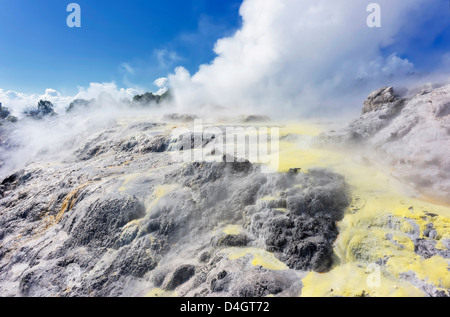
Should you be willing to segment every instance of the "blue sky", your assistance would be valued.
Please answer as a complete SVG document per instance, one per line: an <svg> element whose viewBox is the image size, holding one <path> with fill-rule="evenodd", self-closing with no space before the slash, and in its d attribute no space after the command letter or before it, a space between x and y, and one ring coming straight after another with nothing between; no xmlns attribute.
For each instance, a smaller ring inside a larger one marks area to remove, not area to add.
<svg viewBox="0 0 450 317"><path fill-rule="evenodd" d="M50 0L1 0L0 5L0 88L28 93L41 93L47 88L53 88L65 94L75 93L78 86L88 86L90 82L108 82L115 81L119 87L136 86L151 89L153 80L159 77L165 76L177 66L182 65L194 73L200 64L208 62L214 58L213 45L218 38L232 34L240 26L239 9L241 0L182 0L146 1L76 0L82 11L82 28L67 28L66 20L69 13L65 11L68 4L76 1ZM133 73L128 73L129 67L133 67Z"/></svg>

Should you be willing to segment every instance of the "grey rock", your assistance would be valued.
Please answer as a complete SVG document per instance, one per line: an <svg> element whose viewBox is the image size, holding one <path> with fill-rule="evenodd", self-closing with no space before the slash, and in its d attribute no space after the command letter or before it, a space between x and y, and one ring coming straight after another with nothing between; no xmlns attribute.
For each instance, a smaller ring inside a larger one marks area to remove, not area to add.
<svg viewBox="0 0 450 317"><path fill-rule="evenodd" d="M170 137L168 136L158 136L146 143L140 151L140 153L160 153L165 151L168 149L170 142Z"/></svg>
<svg viewBox="0 0 450 317"><path fill-rule="evenodd" d="M248 239L247 235L243 234L240 234L236 235L225 235L221 237L218 241L217 245L220 246L229 246L233 247L240 246L246 246L248 242Z"/></svg>
<svg viewBox="0 0 450 317"><path fill-rule="evenodd" d="M164 93L164 94L160 95L156 95L152 93L148 92L142 95L135 95L132 101L132 104L136 106L148 107L149 106L158 106L164 102L168 102L172 99L171 94L169 90Z"/></svg>
<svg viewBox="0 0 450 317"><path fill-rule="evenodd" d="M53 104L49 101L40 100L38 103L37 110L33 110L25 111L25 115L36 119L41 119L48 116L52 116L56 115Z"/></svg>
<svg viewBox="0 0 450 317"><path fill-rule="evenodd" d="M119 239L118 235L122 233L121 228L131 221L141 218L145 215L145 207L134 197L121 196L107 197L100 199L92 204L85 210L79 210L77 215L69 216L63 221L63 225L67 230L71 237L67 242L69 246L109 247L113 247ZM122 244L127 240L122 239ZM79 218L78 222L74 217ZM80 201L80 196L77 200ZM79 214L83 215L80 218Z"/></svg>
<svg viewBox="0 0 450 317"><path fill-rule="evenodd" d="M8 115L5 119L5 121L12 123L14 123L18 122L18 118L14 116L10 115Z"/></svg>
<svg viewBox="0 0 450 317"><path fill-rule="evenodd" d="M247 115L249 116L245 116L242 118L242 122L247 123L257 123L268 122L272 120L267 116L259 115Z"/></svg>
<svg viewBox="0 0 450 317"><path fill-rule="evenodd" d="M437 232L434 228L433 224L431 223L426 225L426 228L423 234L424 236L434 240L437 238Z"/></svg>
<svg viewBox="0 0 450 317"><path fill-rule="evenodd" d="M196 119L199 119L199 117L195 115L189 114L182 114L174 113L172 114L167 114L163 116L163 120L165 121L174 122L192 122Z"/></svg>
<svg viewBox="0 0 450 317"><path fill-rule="evenodd" d="M173 272L173 273L166 287L166 289L171 290L173 290L187 281L194 276L195 272L195 266L191 265L183 265L179 267Z"/></svg>
<svg viewBox="0 0 450 317"><path fill-rule="evenodd" d="M254 297L264 297L270 295L276 295L282 292L284 287L284 283L273 279L267 280L261 279L255 283L247 284L242 285L239 289L237 295L241 297L251 298Z"/></svg>
<svg viewBox="0 0 450 317"><path fill-rule="evenodd" d="M95 99L88 100L82 99L76 99L70 103L68 108L67 108L66 112L70 113L76 111L84 111L88 109L94 105L96 101Z"/></svg>
<svg viewBox="0 0 450 317"><path fill-rule="evenodd" d="M436 288L433 284L429 284L425 281L419 279L414 272L408 272L406 273L401 273L400 276L403 279L414 285L425 293L427 297L450 297L450 292L448 291Z"/></svg>
<svg viewBox="0 0 450 317"><path fill-rule="evenodd" d="M377 111L383 108L388 107L394 107L394 109L401 99L395 95L393 87L384 87L371 93L367 99L364 103L364 106L362 110L362 114L365 114L369 112Z"/></svg>
<svg viewBox="0 0 450 317"><path fill-rule="evenodd" d="M2 106L1 102L0 105L0 119L6 119L9 115L10 117L10 112L8 108Z"/></svg>

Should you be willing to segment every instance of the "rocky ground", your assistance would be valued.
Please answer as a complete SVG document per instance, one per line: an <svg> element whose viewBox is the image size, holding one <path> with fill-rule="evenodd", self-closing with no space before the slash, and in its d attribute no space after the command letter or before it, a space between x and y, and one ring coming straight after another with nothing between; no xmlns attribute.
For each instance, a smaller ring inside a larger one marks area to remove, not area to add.
<svg viewBox="0 0 450 317"><path fill-rule="evenodd" d="M259 165L248 162L173 163L169 154L178 141L169 135L165 123L136 120L128 124L112 124L81 142L73 152L52 163L33 163L3 179L0 188L0 295L5 296L112 296L145 295L150 292L170 292L182 296L260 296L273 295L296 296L301 293L301 271L327 272L333 264L333 244L338 234L336 222L341 219L349 202L344 178L330 171L318 169L305 174L301 172L262 174Z"/></svg>
<svg viewBox="0 0 450 317"><path fill-rule="evenodd" d="M401 97L390 86L374 92L365 103L362 116L341 129L308 138L308 142L317 147L356 148L362 164L349 162L350 172L338 167L343 161L341 155L330 168L320 168L303 157L306 152L297 150L306 137L303 133L282 133L283 142L288 143L293 159L288 168L274 173L263 173L261 165L220 153L216 162L175 162L171 154L180 147L181 138L170 133L175 127L191 125L196 115L135 116L123 117L114 115L98 120L94 116L81 118L71 114L65 119L53 117L37 122L26 121L0 126L1 153L0 182L0 296L282 296L319 295L334 296L409 295L444 296L449 294L450 276L448 269L450 254L450 237L448 208L429 205L383 190L390 186L383 177L371 176L372 169L365 169L364 165L385 166L398 179L414 187L422 195L441 201L448 201L450 170L450 86L417 91ZM365 269L374 263L382 267L383 287L371 288L360 282L366 279ZM268 117L251 116L239 119L241 124L268 124ZM203 135L203 142L197 145L191 135L192 145L202 148L215 140L210 135ZM335 152L322 152L328 163Z"/></svg>

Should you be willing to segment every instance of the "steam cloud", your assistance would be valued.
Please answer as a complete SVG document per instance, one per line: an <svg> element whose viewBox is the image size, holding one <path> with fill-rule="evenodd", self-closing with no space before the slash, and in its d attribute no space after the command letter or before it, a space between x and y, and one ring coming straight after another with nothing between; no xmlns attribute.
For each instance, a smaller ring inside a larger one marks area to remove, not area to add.
<svg viewBox="0 0 450 317"><path fill-rule="evenodd" d="M444 1L406 0L377 0L382 9L382 28L369 28L366 23L369 14L366 10L370 1L352 0L245 0L240 9L243 22L242 28L231 37L218 40L214 49L217 56L210 64L202 65L197 73L191 75L184 67L178 67L169 78L177 103L180 107L221 106L255 111L281 114L316 115L335 114L346 110L359 111L364 98L373 90L383 85L405 84L406 80L430 80L416 70L414 62L400 56L403 52L386 53L382 51L398 41L411 41L412 37L432 39L448 26L448 17L431 29L423 26L432 17L437 18L442 17L442 9L448 9L448 4ZM441 69L448 65L448 55L442 56ZM438 74L432 74L435 81Z"/></svg>
<svg viewBox="0 0 450 317"><path fill-rule="evenodd" d="M363 101L371 91L385 85L411 86L428 82L447 81L450 68L450 52L437 52L435 70L424 73L415 65L416 61L408 59L407 43L414 41L432 41L444 30L450 26L448 3L444 0L431 1L421 0L380 0L382 28L369 28L366 23L368 15L367 7L371 0L244 0L240 10L243 25L234 35L217 41L214 50L218 56L208 64L201 65L196 74L191 74L182 66L177 67L167 78L156 79L154 83L160 89L158 93L164 93L169 85L172 89L176 108L169 111L197 112L218 107L234 108L243 112L264 113L274 116L321 116L343 114L355 115L360 109ZM77 96L64 96L52 89L47 89L44 95L29 95L18 92L0 90L0 101L18 116L27 108L34 107L40 99L52 101L57 113L63 113L68 104L75 99L105 98L101 104L110 103L117 104L126 99L130 100L135 94L144 92L140 89L120 89L113 83L93 83L87 88L80 88ZM134 68L124 63L122 67L132 73ZM430 27L430 20L437 21Z"/></svg>
<svg viewBox="0 0 450 317"><path fill-rule="evenodd" d="M409 0L377 0L382 9L382 28L369 28L366 23L369 13L365 10L370 1L352 0L244 0L240 9L243 25L233 36L217 40L214 50L217 56L211 63L202 65L193 76L181 65L165 78L156 79L154 83L161 93L171 87L174 103L167 111L172 112L181 111L201 114L204 110L221 108L237 110L250 114L265 113L275 117L311 116L320 117L348 113L353 116L360 111L363 101L372 90L384 85L404 85L416 81L421 83L445 79L450 68L450 52L437 52L436 67L440 71L424 74L414 65L415 61L404 57L405 52L392 52L388 50L416 39L432 40L449 26L447 1ZM40 99L51 101L55 106L55 111L64 117L46 119L42 122L32 122L28 120L16 126L10 137L14 143L22 145L19 151L2 150L0 156L16 166L2 166L4 172L25 164L35 155L57 149L71 149L81 133L87 136L98 126L132 113L126 106L134 95L144 93L141 89L119 88L113 83L92 83L86 88L80 87L76 96L65 96L53 89L47 89L43 95L32 95L0 89L0 101L19 118L23 116L23 111L35 107ZM80 118L78 114L64 115L66 107L75 99L97 99L92 119ZM431 19L438 21L431 27L424 28L425 23ZM134 68L124 63L123 67L131 74Z"/></svg>

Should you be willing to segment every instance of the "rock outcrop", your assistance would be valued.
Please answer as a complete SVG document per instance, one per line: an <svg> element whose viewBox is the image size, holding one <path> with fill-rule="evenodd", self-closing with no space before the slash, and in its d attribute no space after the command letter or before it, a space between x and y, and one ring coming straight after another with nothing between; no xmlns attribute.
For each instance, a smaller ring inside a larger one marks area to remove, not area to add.
<svg viewBox="0 0 450 317"><path fill-rule="evenodd" d="M70 103L68 108L67 108L66 112L70 113L71 112L78 111L82 111L88 109L95 104L96 100L94 99L87 100L83 99L75 99L74 101Z"/></svg>
<svg viewBox="0 0 450 317"><path fill-rule="evenodd" d="M450 145L450 86L442 86L444 87L423 89L403 98L397 96L394 89L390 87L380 89L372 93L365 102L361 117L351 122L343 130L327 134L326 138L336 141L356 142L359 146L367 146L367 151L371 152L371 159L385 164L391 167L395 175L401 179L412 184L427 196L450 203L450 157L449 153Z"/></svg>
<svg viewBox="0 0 450 317"><path fill-rule="evenodd" d="M41 119L48 116L52 116L56 115L53 104L49 101L40 100L38 103L37 109L35 110L30 110L25 112L25 115L32 118L37 119Z"/></svg>
<svg viewBox="0 0 450 317"><path fill-rule="evenodd" d="M10 114L10 113L9 109L6 108L2 106L2 103L0 103L0 119L6 119Z"/></svg>
<svg viewBox="0 0 450 317"><path fill-rule="evenodd" d="M395 95L393 87L385 87L371 93L367 99L364 103L364 106L362 110L362 115L374 111L378 111L384 108L394 109L390 111L394 113L399 111L405 100Z"/></svg>
<svg viewBox="0 0 450 317"><path fill-rule="evenodd" d="M17 122L17 118L15 116L11 115L11 111L7 108L2 106L2 103L0 103L0 124L1 126L2 122L9 122L13 123Z"/></svg>
<svg viewBox="0 0 450 317"><path fill-rule="evenodd" d="M168 89L164 94L160 95L158 95L148 92L142 95L137 95L133 97L132 103L133 105L142 106L157 106L163 103L163 102L170 101L171 97L171 93Z"/></svg>

